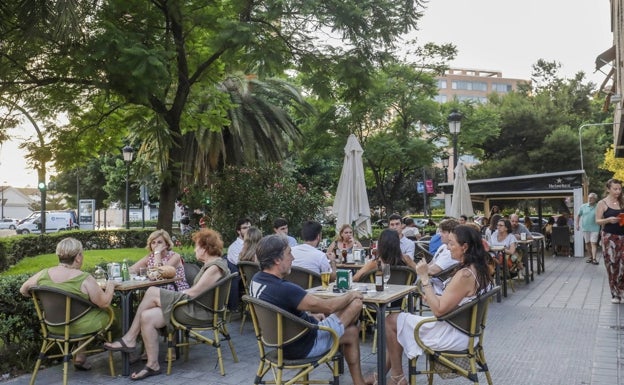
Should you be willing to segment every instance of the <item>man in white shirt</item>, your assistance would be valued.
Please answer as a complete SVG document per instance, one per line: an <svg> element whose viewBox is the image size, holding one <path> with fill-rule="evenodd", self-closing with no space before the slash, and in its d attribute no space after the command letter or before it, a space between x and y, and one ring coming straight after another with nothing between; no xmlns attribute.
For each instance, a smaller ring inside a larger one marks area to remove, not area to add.
<svg viewBox="0 0 624 385"><path fill-rule="evenodd" d="M251 220L248 218L242 218L237 221L236 228L237 237L233 243L228 247L227 254L227 262L231 273L238 272L238 259L243 247L244 241L243 242L244 237L251 225ZM232 281L228 306L230 310L238 310L240 299L240 277L235 277Z"/></svg>
<svg viewBox="0 0 624 385"><path fill-rule="evenodd" d="M413 260L414 257L415 247L414 241L411 240L403 236L402 231L402 219L400 215L396 214L392 214L389 218L389 228L394 230L398 232L400 239L400 245L401 251L403 255L407 255Z"/></svg>
<svg viewBox="0 0 624 385"><path fill-rule="evenodd" d="M297 245L297 243L296 239L288 234L288 223L286 219L284 218L276 218L273 225L274 232L275 234L282 235L286 237L291 248Z"/></svg>
<svg viewBox="0 0 624 385"><path fill-rule="evenodd" d="M429 275L435 275L459 263L451 257L450 251L447 246L449 235L459 223L454 219L448 219L441 222L439 226L442 243L437 250L429 264Z"/></svg>
<svg viewBox="0 0 624 385"><path fill-rule="evenodd" d="M322 229L322 225L315 221L306 221L302 226L301 235L304 242L292 248L291 252L294 258L292 265L310 270L319 273L331 271L331 280L335 280L336 276L336 268L335 261L327 259L327 255L317 248L321 239Z"/></svg>

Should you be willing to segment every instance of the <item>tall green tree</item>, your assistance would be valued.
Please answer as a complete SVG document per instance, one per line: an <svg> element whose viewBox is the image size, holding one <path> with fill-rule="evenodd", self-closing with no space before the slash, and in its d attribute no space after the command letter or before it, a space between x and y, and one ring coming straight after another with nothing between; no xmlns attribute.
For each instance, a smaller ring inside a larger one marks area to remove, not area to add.
<svg viewBox="0 0 624 385"><path fill-rule="evenodd" d="M38 2L29 24L24 18L29 13L17 12L1 22L3 44L0 53L0 94L15 95L43 114L53 115L65 112L85 125L73 125L59 134L58 146L66 146L84 142L83 152L95 154L122 147L122 138L128 136L143 149L156 155L160 182L159 200L160 204L159 227L170 229L174 205L184 174L185 156L195 142L186 136L201 129L202 135L230 125L229 110L233 101L216 86L223 82L227 74L241 68L262 78L282 74L286 68L319 75L318 88L326 87L335 79L323 77L326 66L339 62L348 63L349 73L362 75L349 89L356 95L359 84L367 84L367 72L399 36L415 28L423 7L420 1L399 2L390 0L376 0L367 2L311 0L306 2L274 0L208 3L194 0L115 0L100 2L74 0L73 34L69 36L48 31L49 20L44 9L55 2ZM18 2L2 9L22 11L26 2ZM327 35L338 38L341 43L333 46L327 43ZM66 14L57 12L52 14L54 21ZM84 111L92 116L84 121Z"/></svg>

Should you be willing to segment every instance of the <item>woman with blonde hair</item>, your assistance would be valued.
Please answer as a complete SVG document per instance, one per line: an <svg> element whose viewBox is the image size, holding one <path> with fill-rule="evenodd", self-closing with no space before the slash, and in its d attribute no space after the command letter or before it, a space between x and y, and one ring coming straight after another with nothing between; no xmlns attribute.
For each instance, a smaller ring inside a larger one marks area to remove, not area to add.
<svg viewBox="0 0 624 385"><path fill-rule="evenodd" d="M194 297L202 293L230 272L226 260L222 258L223 242L220 234L213 230L205 228L193 234L192 238L195 243L195 251L197 260L203 262L203 266L197 275L192 286L184 291L173 291L157 287L149 287L139 305L132 323L126 334L114 342L104 344L104 348L111 351L133 352L136 347L136 341L140 333L143 340L147 357L147 362L144 368L131 375L131 380L139 380L162 373L158 359L160 329L164 327L172 328L170 321L174 305L180 301ZM207 319L212 313L208 310L200 306L189 305L176 308L176 318L182 319L186 322L193 323Z"/></svg>
<svg viewBox="0 0 624 385"><path fill-rule="evenodd" d="M362 247L359 241L354 238L354 234L353 229L349 224L343 224L340 228L339 232L337 236L334 241L330 245L327 250L327 254L330 259L338 257L336 254L336 250L347 250L347 252L352 251L353 247Z"/></svg>
<svg viewBox="0 0 624 385"><path fill-rule="evenodd" d="M104 291L98 284L95 279L90 273L81 271L84 259L82 242L70 237L62 240L57 244L56 251L59 261L57 266L44 269L30 277L20 288L20 293L25 296L30 297L29 290L35 286L44 286L56 288L88 300L99 307L99 309L93 309L72 325L71 332L76 334L89 333L103 328L109 320L107 311L101 310L109 306L114 294L114 284L112 280L108 281ZM90 370L91 366L87 361L86 354L81 352L74 355L74 367L78 370ZM51 326L50 331L63 333L63 327Z"/></svg>
<svg viewBox="0 0 624 385"><path fill-rule="evenodd" d="M258 262L256 256L256 251L258 243L262 238L262 231L255 227L250 227L244 237L244 242L242 250L239 256L239 262L242 261Z"/></svg>
<svg viewBox="0 0 624 385"><path fill-rule="evenodd" d="M131 273L138 274L140 268L144 268L148 269L166 265L173 266L176 270L176 277L179 279L174 283L165 286L166 289L181 291L189 288L189 283L187 282L182 257L177 253L172 250L173 242L167 231L161 229L152 232L148 238L146 248L150 253L132 265L129 269Z"/></svg>

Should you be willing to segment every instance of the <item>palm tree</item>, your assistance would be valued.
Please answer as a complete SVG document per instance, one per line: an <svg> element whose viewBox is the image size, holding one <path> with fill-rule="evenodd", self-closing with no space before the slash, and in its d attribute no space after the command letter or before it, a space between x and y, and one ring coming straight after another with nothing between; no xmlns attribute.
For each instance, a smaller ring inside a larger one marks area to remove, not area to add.
<svg viewBox="0 0 624 385"><path fill-rule="evenodd" d="M217 86L220 91L228 94L233 107L228 110L229 125L217 132L200 127L195 131L186 134L184 139L183 184L205 182L212 171L220 169L225 165L247 165L259 162L269 162L283 160L288 154L292 146L300 146L302 139L302 135L294 120L294 116L305 116L312 113L313 109L294 86L281 79L269 79L263 82L252 75L243 75L238 73L229 76Z"/></svg>

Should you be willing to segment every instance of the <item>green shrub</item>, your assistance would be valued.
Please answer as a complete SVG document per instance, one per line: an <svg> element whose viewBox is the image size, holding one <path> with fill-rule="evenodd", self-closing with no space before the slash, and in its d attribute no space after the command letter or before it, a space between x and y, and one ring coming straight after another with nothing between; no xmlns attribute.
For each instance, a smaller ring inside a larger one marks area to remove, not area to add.
<svg viewBox="0 0 624 385"><path fill-rule="evenodd" d="M68 231L50 234L38 235L28 235L0 238L0 271L4 271L25 257L30 257L43 254L55 253L57 243L62 239L71 236L81 241L85 250L92 250L145 247L149 234L155 230L151 229L132 229L130 230L84 230Z"/></svg>
<svg viewBox="0 0 624 385"><path fill-rule="evenodd" d="M0 373L19 373L31 370L37 358L42 341L39 323L35 314L35 309L31 299L20 295L19 290L24 281L28 279L28 275L2 277L0 281L0 357L4 357L0 362Z"/></svg>

